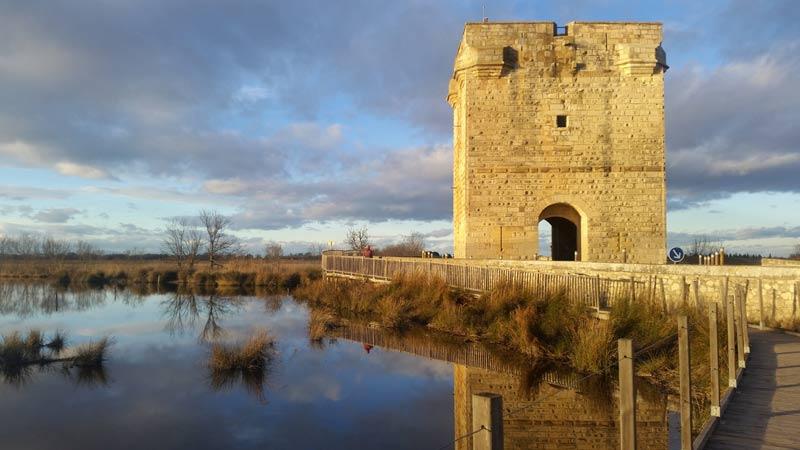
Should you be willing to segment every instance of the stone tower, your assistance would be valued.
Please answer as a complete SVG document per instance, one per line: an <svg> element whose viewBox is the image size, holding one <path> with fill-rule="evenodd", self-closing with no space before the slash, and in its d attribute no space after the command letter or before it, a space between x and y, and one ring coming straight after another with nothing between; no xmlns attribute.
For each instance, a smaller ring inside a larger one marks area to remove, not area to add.
<svg viewBox="0 0 800 450"><path fill-rule="evenodd" d="M552 22L521 23L469 23L465 27L457 55L447 98L454 112L454 184L453 189L455 257L464 258L534 259L538 253L538 223L545 219L552 227L552 259L604 262L661 263L665 261L666 220L664 114L663 77L667 67L661 43L662 31L660 23L572 22L561 28Z"/></svg>

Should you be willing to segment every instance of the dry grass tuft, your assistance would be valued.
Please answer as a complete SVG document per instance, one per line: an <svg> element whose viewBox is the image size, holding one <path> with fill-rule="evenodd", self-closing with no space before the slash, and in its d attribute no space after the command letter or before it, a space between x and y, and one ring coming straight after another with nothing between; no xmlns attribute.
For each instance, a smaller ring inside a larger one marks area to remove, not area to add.
<svg viewBox="0 0 800 450"><path fill-rule="evenodd" d="M607 321L602 321L591 319L585 319L582 325L572 331L572 341L573 351L570 357L571 365L577 370L582 372L601 373L607 371L607 365L615 356L615 341L611 324Z"/></svg>
<svg viewBox="0 0 800 450"><path fill-rule="evenodd" d="M313 342L320 342L325 337L328 332L337 326L337 322L333 314L328 309L310 309L309 314L308 331L309 339Z"/></svg>
<svg viewBox="0 0 800 450"><path fill-rule="evenodd" d="M100 366L105 362L107 352L113 341L110 337L103 337L100 340L82 344L74 349L74 356L72 359L72 365L75 367L95 367Z"/></svg>
<svg viewBox="0 0 800 450"><path fill-rule="evenodd" d="M273 359L275 342L274 338L267 332L263 330L256 333L243 343L235 344L216 343L212 345L209 361L210 377L210 385L215 390L226 390L241 382L246 391L252 394L261 401L265 400L265 386Z"/></svg>
<svg viewBox="0 0 800 450"><path fill-rule="evenodd" d="M275 340L265 331L260 331L252 336L243 343L235 344L213 343L209 360L209 366L212 371L222 371L237 370L246 371L263 369L266 365L267 359L270 355L269 351L273 348Z"/></svg>

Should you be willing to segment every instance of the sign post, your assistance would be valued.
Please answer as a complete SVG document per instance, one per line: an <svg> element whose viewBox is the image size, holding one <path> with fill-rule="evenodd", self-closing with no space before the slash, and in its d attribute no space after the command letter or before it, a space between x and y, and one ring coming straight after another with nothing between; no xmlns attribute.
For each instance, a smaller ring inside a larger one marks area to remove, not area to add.
<svg viewBox="0 0 800 450"><path fill-rule="evenodd" d="M685 253L683 249L679 247L673 247L668 252L668 256L669 260L675 264L679 263L683 261L685 257Z"/></svg>

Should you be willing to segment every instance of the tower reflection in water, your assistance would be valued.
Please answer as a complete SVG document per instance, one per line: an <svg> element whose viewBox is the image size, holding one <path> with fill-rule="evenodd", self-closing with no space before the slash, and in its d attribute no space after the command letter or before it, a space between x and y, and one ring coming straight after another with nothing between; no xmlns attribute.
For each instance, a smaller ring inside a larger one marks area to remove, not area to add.
<svg viewBox="0 0 800 450"><path fill-rule="evenodd" d="M404 352L453 363L454 407L454 448L458 450L472 450L472 437L464 437L473 431L472 394L489 393L502 395L503 409L503 440L505 450L525 449L619 449L617 390L614 378L594 377L588 378L570 371L547 365L533 367L500 350L477 344L466 344L462 341L425 330L421 330L400 334L362 326L352 325L332 331L332 335L373 347ZM667 450L670 431L668 425L668 398L655 387L641 380L637 385L637 449Z"/></svg>

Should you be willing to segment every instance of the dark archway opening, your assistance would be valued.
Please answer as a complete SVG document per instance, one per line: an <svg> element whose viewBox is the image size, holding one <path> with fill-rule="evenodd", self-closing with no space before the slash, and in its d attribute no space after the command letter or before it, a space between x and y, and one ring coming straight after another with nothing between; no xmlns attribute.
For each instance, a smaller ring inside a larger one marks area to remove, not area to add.
<svg viewBox="0 0 800 450"><path fill-rule="evenodd" d="M580 261L585 260L585 225L583 217L574 207L565 203L555 203L545 208L539 215L540 254L545 255L549 254L550 258L555 261Z"/></svg>
<svg viewBox="0 0 800 450"><path fill-rule="evenodd" d="M578 249L578 230L577 226L567 219L559 217L552 217L545 220L551 225L552 234L551 243L551 256L553 261L574 261L576 253Z"/></svg>

